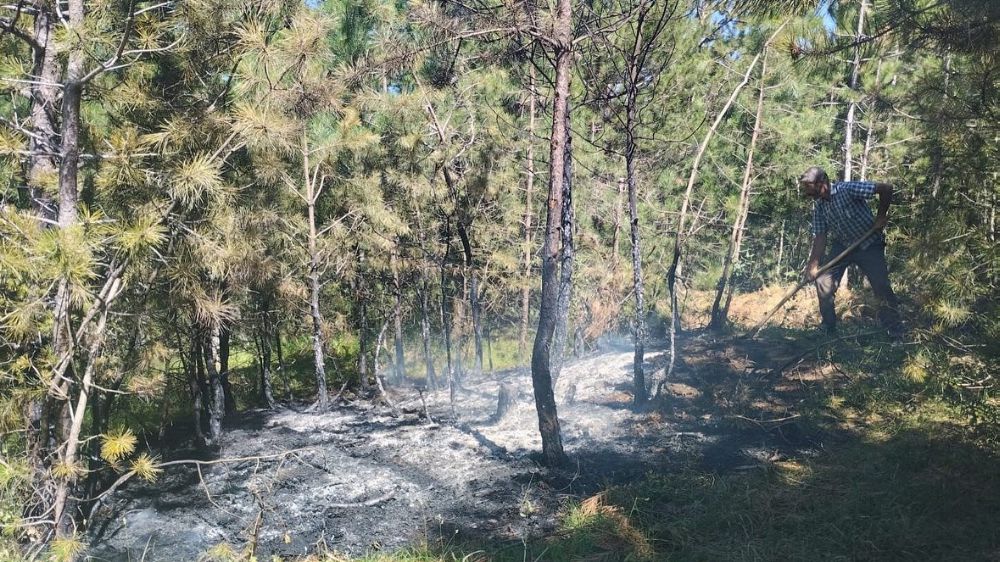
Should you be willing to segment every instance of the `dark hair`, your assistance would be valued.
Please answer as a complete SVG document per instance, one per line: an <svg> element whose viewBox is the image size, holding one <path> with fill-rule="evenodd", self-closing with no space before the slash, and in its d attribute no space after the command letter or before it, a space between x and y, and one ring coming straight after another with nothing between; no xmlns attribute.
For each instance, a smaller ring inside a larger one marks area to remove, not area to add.
<svg viewBox="0 0 1000 562"><path fill-rule="evenodd" d="M809 168L800 176L799 181L800 182L818 183L829 182L829 178L826 172L820 167L813 166Z"/></svg>

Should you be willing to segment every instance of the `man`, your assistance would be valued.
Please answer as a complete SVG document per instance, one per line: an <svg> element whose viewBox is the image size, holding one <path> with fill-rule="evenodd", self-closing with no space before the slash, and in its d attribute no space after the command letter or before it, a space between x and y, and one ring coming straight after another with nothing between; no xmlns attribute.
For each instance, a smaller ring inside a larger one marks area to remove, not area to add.
<svg viewBox="0 0 1000 562"><path fill-rule="evenodd" d="M811 231L814 238L811 253L803 274L806 280L815 281L818 295L822 326L828 333L835 333L837 320L834 303L835 294L844 271L851 263L855 264L863 271L880 303L879 320L893 337L900 337L902 333L897 299L889 283L885 251L885 240L882 232L888 221L887 215L894 190L890 184L870 182L837 182L832 185L825 171L818 167L811 167L798 179L802 195L814 200ZM834 266L820 274L820 259L826 249L828 240L832 243L823 263L835 257L867 233L874 226L876 231ZM878 210L874 217L868 202L878 194Z"/></svg>

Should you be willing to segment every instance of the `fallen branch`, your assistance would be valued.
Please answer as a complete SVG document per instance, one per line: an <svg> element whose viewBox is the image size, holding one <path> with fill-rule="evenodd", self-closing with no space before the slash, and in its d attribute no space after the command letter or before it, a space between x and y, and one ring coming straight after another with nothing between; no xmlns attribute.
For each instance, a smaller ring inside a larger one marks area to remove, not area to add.
<svg viewBox="0 0 1000 562"><path fill-rule="evenodd" d="M201 466L237 462L268 460L281 458L296 454L299 452L315 448L316 447L304 447L270 455L264 455L210 460L206 461L189 459L171 461L155 464L154 469L161 469L165 467L187 464L192 464L196 466L201 482L204 487L209 500L214 504L208 491L201 474ZM84 501L94 501L87 518L92 519L96 510L101 504L103 499L114 492L122 485L136 475L136 470L131 470L125 473L106 490L93 498Z"/></svg>
<svg viewBox="0 0 1000 562"><path fill-rule="evenodd" d="M395 495L391 492L379 497L362 502L352 503L343 503L325 504L327 507L342 508L371 507L392 499Z"/></svg>

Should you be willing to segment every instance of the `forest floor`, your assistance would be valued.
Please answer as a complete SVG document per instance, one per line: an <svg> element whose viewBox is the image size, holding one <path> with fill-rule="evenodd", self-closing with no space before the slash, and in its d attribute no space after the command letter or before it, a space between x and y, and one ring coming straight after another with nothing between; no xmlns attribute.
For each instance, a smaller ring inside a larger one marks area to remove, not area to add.
<svg viewBox="0 0 1000 562"><path fill-rule="evenodd" d="M922 400L897 375L911 348L893 343L860 323L832 341L798 328L768 329L756 340L691 332L681 339L678 365L657 399L638 412L631 409L632 348L610 347L567 363L555 387L569 467L546 470L534 461L540 444L528 370L518 369L466 377L453 411L447 389L425 393L429 421L416 388L389 384L395 408L356 399L321 413L298 408L248 412L228 425L222 454L208 464L171 466L153 484L131 481L109 500L91 525L89 554L93 560L165 560L294 558L321 551L334 559L440 560L623 560L1000 559L1000 533L991 514L1000 513L1000 477L995 470L997 451L974 439L953 409L935 400ZM515 389L516 402L501 420L494 419L500 385ZM646 373L662 373L667 357L660 348L647 353ZM164 454L164 461L192 454L181 450Z"/></svg>

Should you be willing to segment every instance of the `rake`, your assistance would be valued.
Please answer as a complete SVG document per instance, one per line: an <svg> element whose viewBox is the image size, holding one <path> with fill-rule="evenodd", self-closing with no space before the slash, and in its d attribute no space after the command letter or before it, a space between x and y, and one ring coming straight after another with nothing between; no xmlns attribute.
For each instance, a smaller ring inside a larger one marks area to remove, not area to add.
<svg viewBox="0 0 1000 562"><path fill-rule="evenodd" d="M764 318L747 333L744 337L754 338L777 311L792 297L807 284L813 282L804 278L783 297L767 314ZM878 230L876 226L874 226L843 251L820 268L817 272L816 277L833 267L869 237Z"/></svg>

